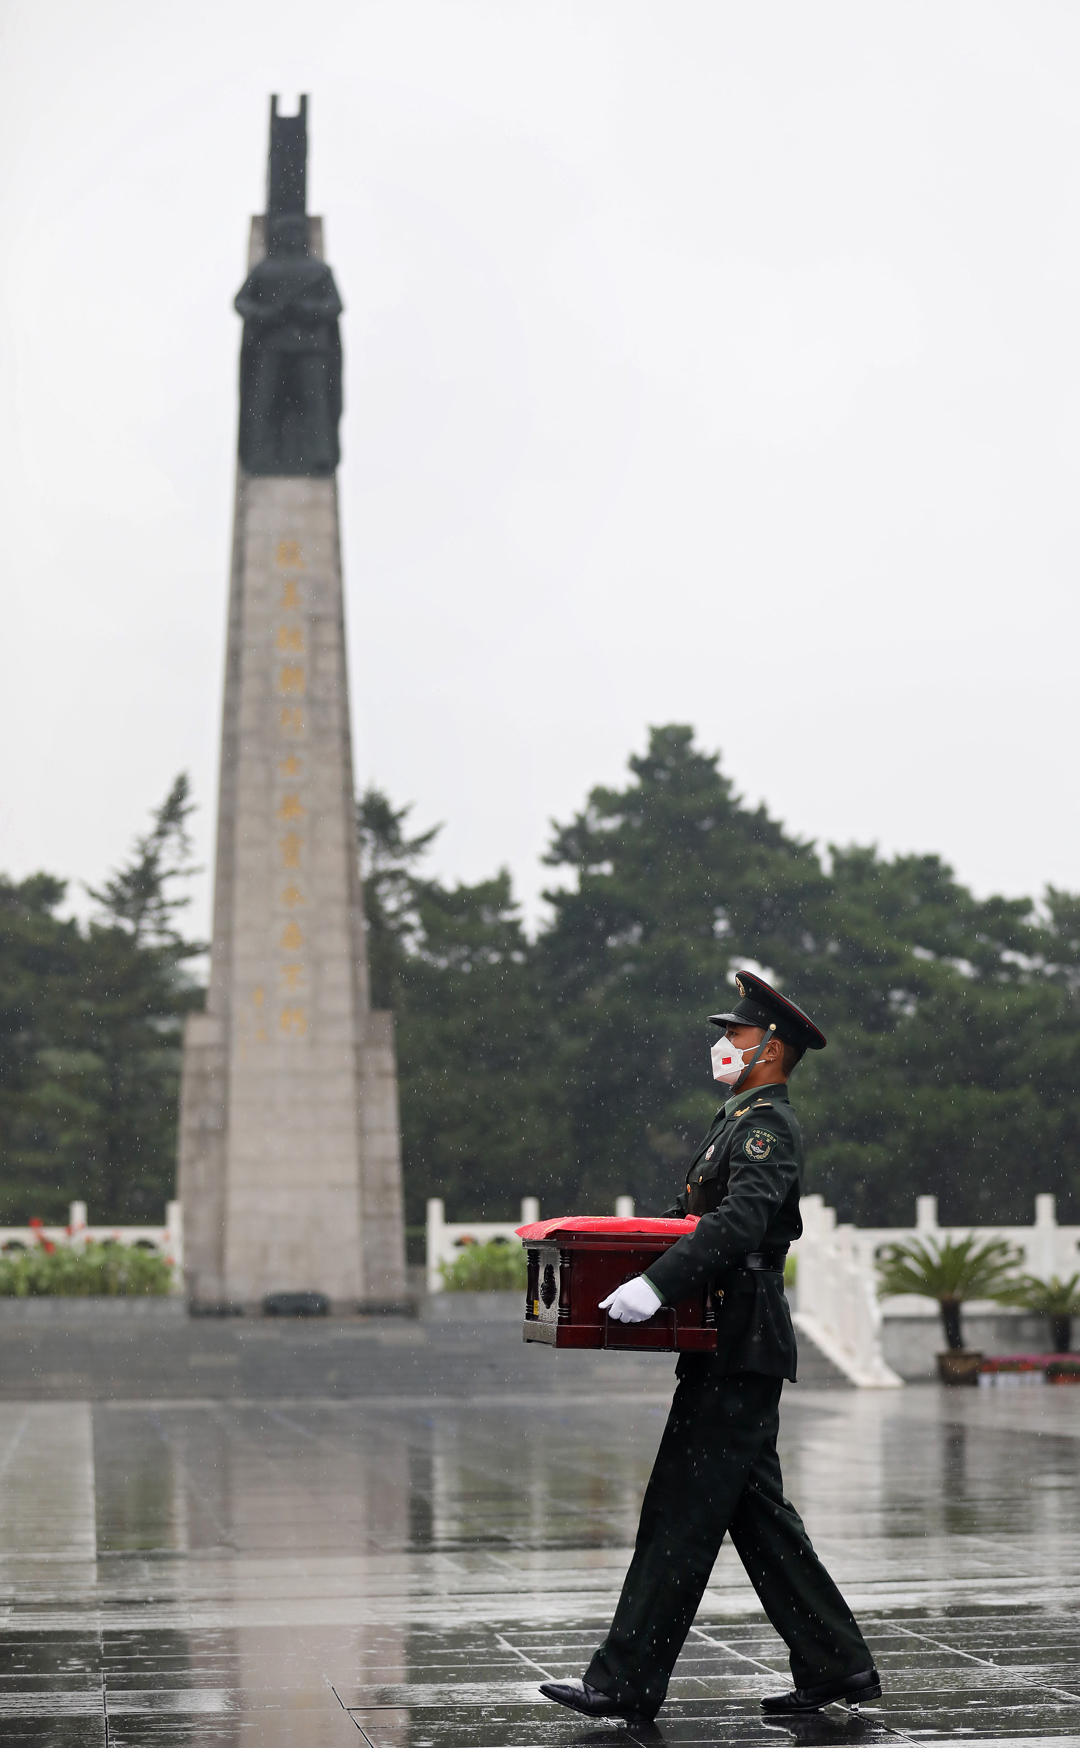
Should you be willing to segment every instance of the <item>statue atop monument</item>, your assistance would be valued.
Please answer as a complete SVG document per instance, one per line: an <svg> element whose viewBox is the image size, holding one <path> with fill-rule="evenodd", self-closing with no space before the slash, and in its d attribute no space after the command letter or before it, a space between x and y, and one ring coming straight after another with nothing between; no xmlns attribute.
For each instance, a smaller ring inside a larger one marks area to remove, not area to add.
<svg viewBox="0 0 1080 1748"><path fill-rule="evenodd" d="M309 253L309 225L306 213L307 99L302 96L297 117L278 116L276 95L271 104L265 233L267 254L253 266L234 303L244 322L240 370L239 458L244 471L255 476L330 476L339 463L338 427L342 406L339 318L343 307L329 266Z"/></svg>

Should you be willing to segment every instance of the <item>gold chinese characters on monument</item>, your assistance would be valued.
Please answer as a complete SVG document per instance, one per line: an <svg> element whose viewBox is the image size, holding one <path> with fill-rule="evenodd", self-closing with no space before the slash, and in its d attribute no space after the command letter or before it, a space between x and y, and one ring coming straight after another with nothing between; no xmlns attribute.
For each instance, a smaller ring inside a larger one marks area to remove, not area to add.
<svg viewBox="0 0 1080 1748"><path fill-rule="evenodd" d="M307 903L303 882L307 862L309 805L307 795L308 761L292 746L277 763L273 796L274 818L280 872L294 877L283 881L278 889L272 948L276 970L276 994L278 1005L278 1036L293 1042L306 1037L310 1021L304 999L307 986L304 930L288 914ZM306 652L304 557L299 540L281 538L275 548L275 567L279 574L272 635L275 694L291 702L278 705L279 738L290 743L303 742L306 731L303 705L291 701L306 697L307 675L303 660Z"/></svg>

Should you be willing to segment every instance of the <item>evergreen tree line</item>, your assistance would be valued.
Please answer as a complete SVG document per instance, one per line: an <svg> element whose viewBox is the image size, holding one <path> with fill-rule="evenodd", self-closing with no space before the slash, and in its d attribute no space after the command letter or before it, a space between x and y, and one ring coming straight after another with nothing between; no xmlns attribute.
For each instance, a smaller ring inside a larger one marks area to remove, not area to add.
<svg viewBox="0 0 1080 1748"><path fill-rule="evenodd" d="M609 1212L618 1193L634 1194L641 1209L664 1208L720 1098L709 1076L707 1014L731 1003L733 968L758 965L821 1023L830 1048L806 1055L792 1082L808 1145L808 1185L859 1224L911 1223L917 1193L937 1193L945 1221L1030 1221L1036 1191L1057 1193L1060 1218L1080 1221L1080 897L1050 889L1039 900L976 899L937 856L881 857L873 847L819 849L741 801L716 757L697 748L689 727L656 728L622 788L595 788L577 817L552 829L550 921L530 940L505 871L479 883L448 886L424 873L436 830L410 836L408 811L372 789L357 804L374 1002L396 1012L408 1223L421 1225L426 1197L441 1194L452 1218L513 1218L523 1193L538 1194L546 1211ZM65 886L47 874L0 888L0 1221L59 1217L77 1195L99 1220L157 1219L173 1187L182 1015L202 1001L189 962L204 949L179 934L176 881L190 871L188 785L180 778L127 866L95 895L99 914L85 927L57 917Z"/></svg>
<svg viewBox="0 0 1080 1748"><path fill-rule="evenodd" d="M160 1223L175 1183L177 1109L184 1014L203 1003L203 993L187 969L205 946L183 938L177 922L189 899L176 888L193 870L187 823L193 809L187 778L181 775L154 816L150 831L137 839L130 861L99 889L88 889L97 913L87 925L57 916L67 894L67 882L42 872L16 883L0 875L0 1224L23 1224L33 1216L64 1224L71 1200L86 1200L92 1223Z"/></svg>
<svg viewBox="0 0 1080 1748"><path fill-rule="evenodd" d="M419 1224L426 1195L443 1195L451 1218L512 1218L522 1193L537 1193L548 1212L611 1212L617 1193L634 1194L642 1211L665 1208L721 1097L709 1074L707 1013L731 1006L733 968L756 965L814 1017L830 1040L826 1051L806 1053L791 1082L808 1147L808 1181L844 1218L864 1225L913 1224L916 1195L937 1193L944 1221L1030 1222L1037 1191L1056 1193L1061 1220L1080 1221L1080 897L1049 889L1040 900L975 897L936 855L883 857L871 846L818 850L739 798L716 757L698 749L688 726L655 728L625 787L593 789L582 812L554 830L546 862L561 875L546 895L553 915L534 942L526 938L507 874L449 890L420 872L433 834L409 839L406 814L375 792L359 805L376 1002L396 1010L408 1218Z"/></svg>

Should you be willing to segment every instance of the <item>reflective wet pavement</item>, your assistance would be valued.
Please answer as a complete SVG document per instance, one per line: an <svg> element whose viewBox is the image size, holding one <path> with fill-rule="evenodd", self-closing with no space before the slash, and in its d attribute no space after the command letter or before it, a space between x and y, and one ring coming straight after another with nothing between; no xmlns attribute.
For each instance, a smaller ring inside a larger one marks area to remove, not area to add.
<svg viewBox="0 0 1080 1748"><path fill-rule="evenodd" d="M884 1701L853 1716L834 1707L793 1726L764 1723L758 1697L786 1683L786 1658L729 1548L724 1549L656 1730L594 1727L537 1699L538 1680L580 1673L612 1610L669 1393L658 1370L612 1395L479 1395L471 1401L347 1400L0 1403L0 1741L63 1745L236 1744L417 1748L726 1743L908 1741L1080 1742L1080 1390L847 1392L787 1390L783 1444L788 1489L861 1620L887 1685Z"/></svg>

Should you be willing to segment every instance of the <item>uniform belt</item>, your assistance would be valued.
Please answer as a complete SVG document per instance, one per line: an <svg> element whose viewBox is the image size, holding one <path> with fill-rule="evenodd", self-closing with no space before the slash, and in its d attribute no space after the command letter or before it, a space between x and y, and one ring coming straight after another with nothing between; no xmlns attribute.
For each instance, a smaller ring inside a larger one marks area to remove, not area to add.
<svg viewBox="0 0 1080 1748"><path fill-rule="evenodd" d="M787 1252L786 1246L783 1250L760 1251L749 1253L744 1257L742 1266L752 1271L780 1271L784 1269Z"/></svg>

